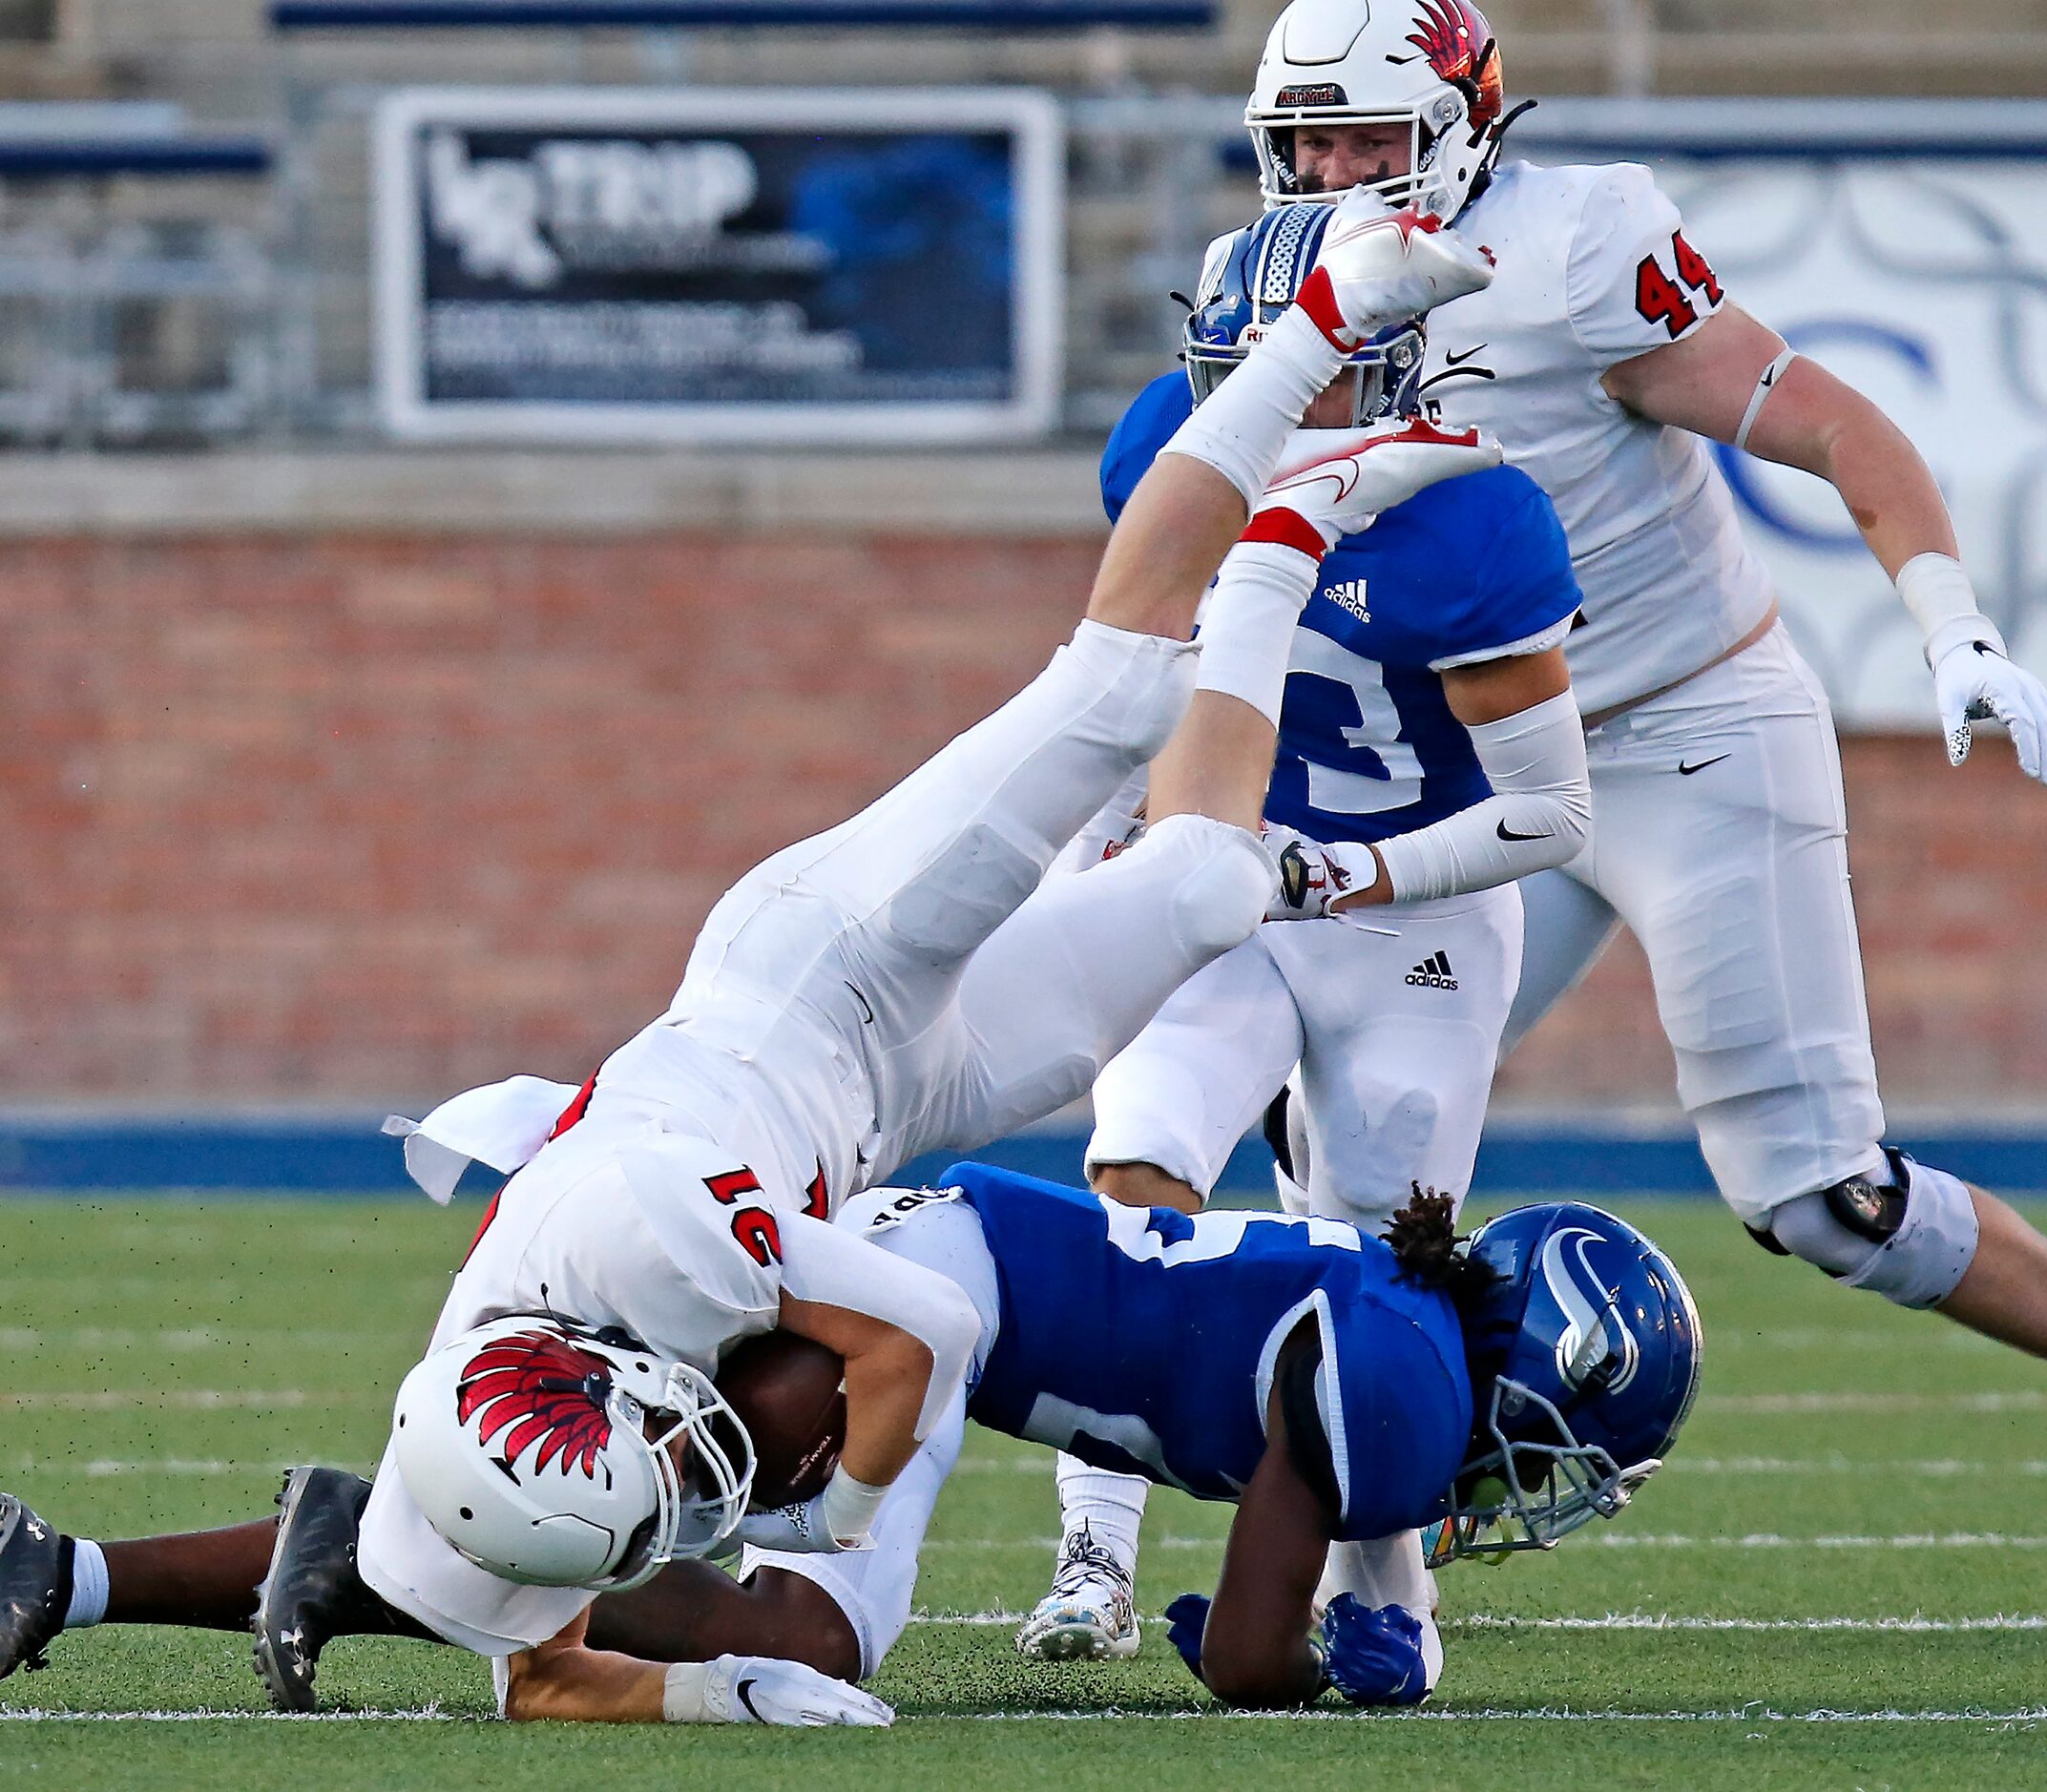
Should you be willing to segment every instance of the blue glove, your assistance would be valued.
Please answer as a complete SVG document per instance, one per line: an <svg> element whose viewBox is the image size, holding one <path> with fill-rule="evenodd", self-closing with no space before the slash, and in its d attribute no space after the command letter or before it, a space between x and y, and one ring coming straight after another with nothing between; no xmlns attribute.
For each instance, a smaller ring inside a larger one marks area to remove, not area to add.
<svg viewBox="0 0 2047 1792"><path fill-rule="evenodd" d="M1429 1694L1427 1671L1421 1648L1422 1623L1399 1604L1368 1609L1347 1592L1330 1601L1323 1620L1322 1638L1326 1654L1325 1669L1328 1681L1349 1702L1360 1705L1418 1705Z"/></svg>
<svg viewBox="0 0 2047 1792"><path fill-rule="evenodd" d="M1168 1640L1178 1651L1198 1680L1201 1677L1201 1645L1211 1603L1208 1596L1188 1592L1177 1597L1166 1608L1165 1615L1169 1621Z"/></svg>

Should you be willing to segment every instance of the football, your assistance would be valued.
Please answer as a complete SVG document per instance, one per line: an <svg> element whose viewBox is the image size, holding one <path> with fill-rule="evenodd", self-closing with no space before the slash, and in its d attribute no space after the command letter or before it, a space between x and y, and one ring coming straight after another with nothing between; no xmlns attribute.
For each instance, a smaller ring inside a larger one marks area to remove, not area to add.
<svg viewBox="0 0 2047 1792"><path fill-rule="evenodd" d="M846 1411L841 1356L823 1345L783 1330L744 1339L725 1356L715 1380L745 1426L753 1442L757 1464L752 1503L759 1510L810 1498L822 1490L838 1462L845 1436Z"/></svg>

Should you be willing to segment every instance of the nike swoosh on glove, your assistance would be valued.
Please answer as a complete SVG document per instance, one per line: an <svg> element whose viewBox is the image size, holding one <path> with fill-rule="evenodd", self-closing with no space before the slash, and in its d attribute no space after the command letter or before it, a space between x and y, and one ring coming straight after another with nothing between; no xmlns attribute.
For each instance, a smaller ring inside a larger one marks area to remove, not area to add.
<svg viewBox="0 0 2047 1792"><path fill-rule="evenodd" d="M1467 242L1434 218L1410 209L1395 212L1378 196L1357 188L1339 201L1323 240L1316 265L1297 292L1297 302L1330 343L1348 352L1380 328L1422 315L1436 305L1487 287L1494 277L1493 258L1489 250Z"/></svg>
<svg viewBox="0 0 2047 1792"><path fill-rule="evenodd" d="M1428 1673L1421 1646L1421 1621L1399 1604L1368 1609L1347 1592L1331 1600L1324 1615L1325 1672L1331 1685L1352 1704L1398 1706L1419 1704L1429 1696Z"/></svg>
<svg viewBox="0 0 2047 1792"><path fill-rule="evenodd" d="M1168 1640L1179 1653L1198 1680L1201 1678L1201 1645L1211 1603L1209 1596L1190 1593L1180 1594L1166 1607L1165 1615L1169 1621Z"/></svg>
<svg viewBox="0 0 2047 1792"><path fill-rule="evenodd" d="M1995 719L2010 731L2022 770L2031 778L2044 781L2042 744L2047 738L2047 688L2031 673L2010 661L1997 643L1981 639L1974 631L1944 646L1937 634L1929 644L1929 657L1932 665L1936 701L1951 765L1960 766L1971 753L1973 721Z"/></svg>
<svg viewBox="0 0 2047 1792"><path fill-rule="evenodd" d="M1289 512L1305 520L1318 535L1324 549L1332 549L1344 536L1363 532L1378 515L1437 482L1499 466L1503 452L1497 441L1475 428L1448 428L1423 419L1388 419L1356 430L1297 429L1246 532L1245 539L1286 539L1285 535L1261 532L1285 524L1274 512Z"/></svg>
<svg viewBox="0 0 2047 1792"><path fill-rule="evenodd" d="M808 1501L745 1514L732 1532L733 1543L771 1552L837 1553L871 1548L870 1539L843 1540L833 1534L820 1509L825 1496L822 1492Z"/></svg>
<svg viewBox="0 0 2047 1792"><path fill-rule="evenodd" d="M825 1675L807 1665L784 1659L723 1656L709 1663L704 1685L704 1710L719 1721L799 1727L837 1726L888 1727L896 1714L889 1705L859 1688Z"/></svg>

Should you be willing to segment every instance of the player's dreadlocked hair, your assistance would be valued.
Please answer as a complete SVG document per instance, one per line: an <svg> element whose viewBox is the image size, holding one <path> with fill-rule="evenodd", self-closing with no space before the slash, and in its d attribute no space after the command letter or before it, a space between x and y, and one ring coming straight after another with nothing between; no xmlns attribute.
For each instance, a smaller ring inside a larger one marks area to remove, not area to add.
<svg viewBox="0 0 2047 1792"><path fill-rule="evenodd" d="M1424 1190L1417 1180L1411 1183L1412 1198L1390 1218L1381 1236L1394 1253L1402 1277L1446 1294L1461 1309L1479 1299L1496 1279L1492 1266L1473 1260L1459 1247L1469 1240L1454 1231L1453 1199L1431 1189Z"/></svg>

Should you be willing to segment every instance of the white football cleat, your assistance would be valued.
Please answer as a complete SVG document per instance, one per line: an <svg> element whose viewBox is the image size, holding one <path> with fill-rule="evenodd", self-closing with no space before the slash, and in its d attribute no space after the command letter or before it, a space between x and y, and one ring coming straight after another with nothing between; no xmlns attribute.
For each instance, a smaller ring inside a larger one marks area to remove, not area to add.
<svg viewBox="0 0 2047 1792"><path fill-rule="evenodd" d="M1494 273L1492 252L1459 239L1435 217L1410 210L1395 212L1375 195L1360 187L1342 198L1324 237L1315 266L1297 293L1297 302L1330 342L1349 352L1381 328L1423 315L1432 307L1489 286Z"/></svg>
<svg viewBox="0 0 2047 1792"><path fill-rule="evenodd" d="M1353 430L1305 429L1296 431L1257 510L1249 535L1258 532L1258 519L1272 511L1288 511L1312 524L1329 549L1347 535L1362 532L1380 514L1439 481L1499 466L1503 457L1498 442L1475 428L1450 428L1421 418L1394 418Z"/></svg>
<svg viewBox="0 0 2047 1792"><path fill-rule="evenodd" d="M1018 1653L1028 1658L1048 1662L1085 1659L1125 1659L1137 1654L1141 1636L1135 1610L1133 1578L1108 1549L1096 1543L1085 1522L1078 1531L1066 1535L1050 1591L1020 1627L1014 1639Z"/></svg>

